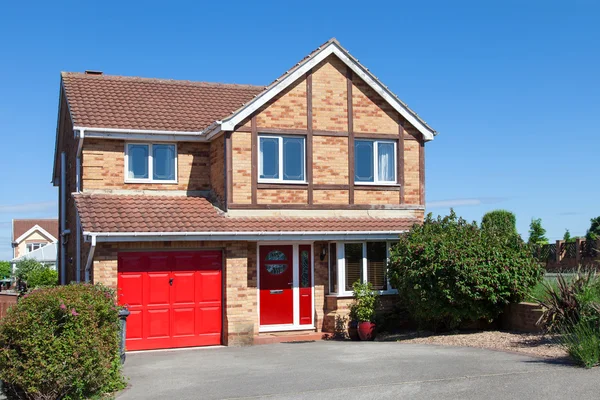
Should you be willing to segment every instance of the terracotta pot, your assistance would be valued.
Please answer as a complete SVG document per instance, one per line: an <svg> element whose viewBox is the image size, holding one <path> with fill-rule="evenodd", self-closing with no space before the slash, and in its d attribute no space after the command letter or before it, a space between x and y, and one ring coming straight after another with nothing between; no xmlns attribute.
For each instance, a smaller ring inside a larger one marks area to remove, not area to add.
<svg viewBox="0 0 600 400"><path fill-rule="evenodd" d="M360 339L358 332L358 322L356 321L350 321L348 325L348 334L349 338L353 341L359 341Z"/></svg>
<svg viewBox="0 0 600 400"><path fill-rule="evenodd" d="M375 332L375 324L371 322L360 322L358 325L358 334L361 340L364 341L370 341L374 340L376 335Z"/></svg>

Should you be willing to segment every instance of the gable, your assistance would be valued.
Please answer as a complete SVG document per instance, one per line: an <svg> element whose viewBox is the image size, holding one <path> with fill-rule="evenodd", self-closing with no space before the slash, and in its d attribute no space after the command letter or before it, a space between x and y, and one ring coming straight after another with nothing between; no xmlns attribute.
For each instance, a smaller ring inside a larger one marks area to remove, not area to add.
<svg viewBox="0 0 600 400"><path fill-rule="evenodd" d="M13 222L13 234L12 238L13 242L20 242L29 238L35 233L48 240L49 241L55 241L58 237L58 220L54 219L15 219Z"/></svg>

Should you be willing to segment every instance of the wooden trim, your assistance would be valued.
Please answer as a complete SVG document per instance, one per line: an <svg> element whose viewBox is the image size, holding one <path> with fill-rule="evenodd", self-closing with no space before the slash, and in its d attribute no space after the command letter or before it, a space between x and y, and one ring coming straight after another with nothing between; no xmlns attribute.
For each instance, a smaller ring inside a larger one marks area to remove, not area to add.
<svg viewBox="0 0 600 400"><path fill-rule="evenodd" d="M405 167L405 155L404 136L405 138L404 129L404 121L402 116L398 115L399 119L398 145L398 149L397 154L398 154L397 167L397 176L398 182L400 186L399 201L400 205L405 203L405 177L404 173Z"/></svg>
<svg viewBox="0 0 600 400"><path fill-rule="evenodd" d="M405 133L404 136L404 140L410 140L417 141L420 140L416 137L407 133Z"/></svg>
<svg viewBox="0 0 600 400"><path fill-rule="evenodd" d="M347 92L347 109L348 131L348 157L349 201L350 205L354 204L354 177L355 173L354 168L354 143L353 120L353 106L352 85L353 87L352 78L352 70L348 66L346 70Z"/></svg>
<svg viewBox="0 0 600 400"><path fill-rule="evenodd" d="M307 196L308 204L313 204L313 121L312 98L312 69L307 72L306 79L306 90L307 112L307 126L306 149L306 178L308 182L308 191Z"/></svg>
<svg viewBox="0 0 600 400"><path fill-rule="evenodd" d="M349 189L349 185L345 184L314 184L313 187L316 190L347 190Z"/></svg>
<svg viewBox="0 0 600 400"><path fill-rule="evenodd" d="M309 130L303 129L298 129L276 128L265 128L257 127L257 132L260 134L297 135L307 135ZM236 131L241 132L252 132L252 128L241 127Z"/></svg>
<svg viewBox="0 0 600 400"><path fill-rule="evenodd" d="M421 139L419 150L419 182L420 180L419 190L420 196L419 196L421 204L425 204L425 141Z"/></svg>
<svg viewBox="0 0 600 400"><path fill-rule="evenodd" d="M380 133L363 133L355 132L353 136L357 139L376 139L393 140L397 140L398 138L398 134L396 133L392 134Z"/></svg>
<svg viewBox="0 0 600 400"><path fill-rule="evenodd" d="M226 178L226 195L225 204L227 210L233 202L232 192L233 192L232 186L233 184L232 151L232 131L225 132L225 146Z"/></svg>
<svg viewBox="0 0 600 400"><path fill-rule="evenodd" d="M256 185L258 190L265 189L271 189L292 190L307 190L308 186L308 184L289 184L269 183L259 183Z"/></svg>
<svg viewBox="0 0 600 400"><path fill-rule="evenodd" d="M313 204L311 205L302 203L298 204L289 204L260 204L256 205L248 204L230 204L230 209L251 210L251 209L262 210L268 209L277 210L347 210L423 210L425 206L419 205L397 205L359 204L347 205L349 204Z"/></svg>
<svg viewBox="0 0 600 400"><path fill-rule="evenodd" d="M251 117L251 203L255 205L257 202L257 194L258 162L258 137L256 116Z"/></svg>
<svg viewBox="0 0 600 400"><path fill-rule="evenodd" d="M398 185L355 185L353 190L368 191L400 191L401 189L402 188Z"/></svg>

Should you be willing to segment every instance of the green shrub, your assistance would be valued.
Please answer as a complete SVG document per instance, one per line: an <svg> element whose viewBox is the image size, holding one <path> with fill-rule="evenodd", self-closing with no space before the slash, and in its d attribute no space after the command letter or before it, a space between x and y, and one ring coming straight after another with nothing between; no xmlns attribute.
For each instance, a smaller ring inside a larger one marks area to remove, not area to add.
<svg viewBox="0 0 600 400"><path fill-rule="evenodd" d="M58 283L58 273L50 267L45 267L41 269L36 269L29 272L27 280L28 287L32 289L40 287L47 287L56 286Z"/></svg>
<svg viewBox="0 0 600 400"><path fill-rule="evenodd" d="M15 277L20 280L27 281L30 274L34 271L42 270L46 268L46 267L37 261L33 259L26 258L16 263Z"/></svg>
<svg viewBox="0 0 600 400"><path fill-rule="evenodd" d="M8 261L0 261L0 279L2 279L9 278L12 274L12 267L10 262Z"/></svg>
<svg viewBox="0 0 600 400"><path fill-rule="evenodd" d="M38 399L72 399L87 398L118 390L124 387L119 356L119 325L118 312L112 291L99 285L75 284L35 290L21 298L17 305L10 308L6 316L0 323L0 380L4 381L3 390L7 395L19 398Z"/></svg>
<svg viewBox="0 0 600 400"><path fill-rule="evenodd" d="M589 321L582 320L573 324L568 324L563 328L562 333L558 339L560 343L574 360L588 369L600 363L600 326L596 323Z"/></svg>
<svg viewBox="0 0 600 400"><path fill-rule="evenodd" d="M503 236L510 236L517 235L516 222L516 217L512 212L505 210L494 210L485 214L482 219L481 228Z"/></svg>
<svg viewBox="0 0 600 400"><path fill-rule="evenodd" d="M399 292L401 299L407 306L415 322L433 329L454 328L462 322L483 319L491 320L497 317L506 304L522 300L541 278L541 268L532 256L531 251L518 235L513 235L509 238L481 228L475 222L469 223L455 215L453 210L449 216L433 219L430 213L421 226L415 225L410 232L401 236L399 242L391 248L389 271L390 282Z"/></svg>
<svg viewBox="0 0 600 400"><path fill-rule="evenodd" d="M362 283L358 281L353 284L354 298L354 302L351 306L350 313L351 318L359 322L375 322L376 310L378 302L378 294L374 292L371 283Z"/></svg>
<svg viewBox="0 0 600 400"><path fill-rule="evenodd" d="M536 299L542 309L542 315L538 322L545 331L553 333L560 332L576 324L581 320L594 323L600 321L600 316L597 311L600 304L600 284L594 271L585 272L578 271L574 276L567 278L561 274L558 275L555 284L543 282L544 290L541 296Z"/></svg>

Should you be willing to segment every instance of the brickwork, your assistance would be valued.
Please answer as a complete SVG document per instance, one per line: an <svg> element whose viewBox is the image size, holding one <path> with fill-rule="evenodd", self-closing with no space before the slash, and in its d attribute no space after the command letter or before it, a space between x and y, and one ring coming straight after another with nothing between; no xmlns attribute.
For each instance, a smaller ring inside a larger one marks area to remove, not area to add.
<svg viewBox="0 0 600 400"><path fill-rule="evenodd" d="M8 309L17 303L18 296L17 294L9 293L0 293L0 320L4 317L5 317L8 311Z"/></svg>
<svg viewBox="0 0 600 400"><path fill-rule="evenodd" d="M222 205L225 197L225 181L224 138L224 134L218 138L210 142L210 186L217 200Z"/></svg>
<svg viewBox="0 0 600 400"><path fill-rule="evenodd" d="M256 115L257 127L276 128L282 128L307 129L307 123L306 83L304 77L293 84L280 94Z"/></svg>
<svg viewBox="0 0 600 400"><path fill-rule="evenodd" d="M232 180L233 202L240 204L247 204L251 203L251 134L246 132L234 132L232 135L232 171L233 175Z"/></svg>
<svg viewBox="0 0 600 400"><path fill-rule="evenodd" d="M323 331L323 324L325 313L325 295L328 289L328 256L321 260L320 257L324 247L327 255L328 249L328 242L315 242L313 247L314 255L314 299L315 305L314 310L315 326L318 332Z"/></svg>
<svg viewBox="0 0 600 400"><path fill-rule="evenodd" d="M261 189L257 191L257 202L260 204L307 204L307 189Z"/></svg>
<svg viewBox="0 0 600 400"><path fill-rule="evenodd" d="M399 204L399 192L397 191L366 190L354 190L354 196L355 204L378 204L382 205L387 204Z"/></svg>
<svg viewBox="0 0 600 400"><path fill-rule="evenodd" d="M313 113L313 129L317 130L338 131L348 131L347 93L346 65L335 56L329 56L326 60L322 61L317 67L313 69L312 97Z"/></svg>
<svg viewBox="0 0 600 400"><path fill-rule="evenodd" d="M348 137L316 136L313 139L313 180L314 184L348 184ZM342 204L348 201L347 197Z"/></svg>
<svg viewBox="0 0 600 400"><path fill-rule="evenodd" d="M539 304L522 302L523 303L512 303L506 306L500 320L502 329L521 332L541 332L541 327L537 323L542 314Z"/></svg>
<svg viewBox="0 0 600 400"><path fill-rule="evenodd" d="M84 143L82 168L83 176L83 190L95 189L146 190L210 190L210 147L209 143L187 142L177 142L177 164L178 183L174 184L148 183L125 183L125 142L121 140L91 139L86 139Z"/></svg>
<svg viewBox="0 0 600 400"><path fill-rule="evenodd" d="M325 314L323 322L323 332L346 334L347 327L349 320L350 307L354 301L353 297L347 297L325 296ZM377 310L378 313L384 313L391 310L398 300L398 295L383 295L379 297L380 302L379 307Z"/></svg>
<svg viewBox="0 0 600 400"><path fill-rule="evenodd" d="M395 136L398 131L398 113L380 96L365 82L357 76L353 75L353 86L352 90L353 106L353 123L355 132L382 133L390 133Z"/></svg>
<svg viewBox="0 0 600 400"><path fill-rule="evenodd" d="M313 190L313 204L347 204L349 197L348 190Z"/></svg>
<svg viewBox="0 0 600 400"><path fill-rule="evenodd" d="M419 142L412 140L405 140L404 145L405 149L404 154L405 155L404 166L405 185L404 192L405 200L406 204L420 205L420 187L419 164L419 149L420 145Z"/></svg>

